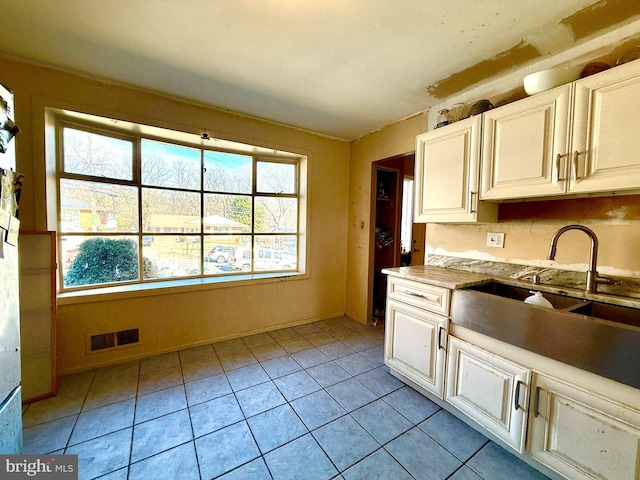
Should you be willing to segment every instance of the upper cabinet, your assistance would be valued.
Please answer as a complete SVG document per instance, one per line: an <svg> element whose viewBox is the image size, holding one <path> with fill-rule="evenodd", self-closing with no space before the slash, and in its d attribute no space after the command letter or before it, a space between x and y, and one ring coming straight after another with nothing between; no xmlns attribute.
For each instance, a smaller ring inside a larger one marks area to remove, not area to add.
<svg viewBox="0 0 640 480"><path fill-rule="evenodd" d="M490 200L556 195L564 193L566 189L566 176L564 170L566 153L568 146L569 118L569 106L571 98L571 85L565 85L484 113L484 131L482 143L483 165L481 199Z"/></svg>
<svg viewBox="0 0 640 480"><path fill-rule="evenodd" d="M640 61L636 61L575 82L573 123L570 153L569 183L568 192L575 193L607 192L640 189L640 136L637 131L640 120Z"/></svg>
<svg viewBox="0 0 640 480"><path fill-rule="evenodd" d="M480 143L482 122L481 116L475 116L417 136L415 180L416 189L415 206L415 222L447 223L490 222L497 220L497 205L480 203L478 198L479 186Z"/></svg>
<svg viewBox="0 0 640 480"><path fill-rule="evenodd" d="M632 62L485 113L482 140L482 186L480 198L484 200L508 200L512 199L620 192L640 191L640 160L636 154L640 149L640 138L636 126L640 120L640 62Z"/></svg>

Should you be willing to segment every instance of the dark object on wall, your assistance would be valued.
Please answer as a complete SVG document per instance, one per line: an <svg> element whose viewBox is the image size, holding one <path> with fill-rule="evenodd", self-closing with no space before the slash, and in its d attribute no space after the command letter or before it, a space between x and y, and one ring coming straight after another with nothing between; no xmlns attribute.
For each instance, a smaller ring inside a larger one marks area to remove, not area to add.
<svg viewBox="0 0 640 480"><path fill-rule="evenodd" d="M410 251L402 251L400 255L401 265L404 266L409 266L411 265L412 257L412 252Z"/></svg>
<svg viewBox="0 0 640 480"><path fill-rule="evenodd" d="M24 175L13 171L0 168L0 208L9 216L18 217L18 208L23 182ZM0 222L0 227L6 229L8 228L1 219ZM4 218L0 214L0 219Z"/></svg>
<svg viewBox="0 0 640 480"><path fill-rule="evenodd" d="M8 103L3 97L0 101L0 153L6 153L10 141L20 130L14 122L12 118L12 113Z"/></svg>

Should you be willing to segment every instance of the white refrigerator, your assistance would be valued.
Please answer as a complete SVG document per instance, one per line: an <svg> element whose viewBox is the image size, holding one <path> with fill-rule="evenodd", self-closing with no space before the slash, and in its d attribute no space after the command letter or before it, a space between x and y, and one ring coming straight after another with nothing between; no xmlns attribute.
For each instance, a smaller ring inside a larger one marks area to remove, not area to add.
<svg viewBox="0 0 640 480"><path fill-rule="evenodd" d="M16 167L15 156L15 141L10 141L17 131L13 122L13 95L8 89L0 85L0 185L0 239L1 243L0 250L0 454L22 454L22 427L20 341L19 287L18 266L17 229L19 223L15 217L17 202L13 188L13 180ZM13 229L13 235L8 234Z"/></svg>

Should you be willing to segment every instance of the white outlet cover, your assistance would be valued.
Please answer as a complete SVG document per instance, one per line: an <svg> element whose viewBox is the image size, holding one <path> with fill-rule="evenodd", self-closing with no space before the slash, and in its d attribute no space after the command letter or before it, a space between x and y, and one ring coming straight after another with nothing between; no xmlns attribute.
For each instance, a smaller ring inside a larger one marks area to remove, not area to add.
<svg viewBox="0 0 640 480"><path fill-rule="evenodd" d="M500 233L488 232L487 234L486 247L504 248L504 239L505 233Z"/></svg>

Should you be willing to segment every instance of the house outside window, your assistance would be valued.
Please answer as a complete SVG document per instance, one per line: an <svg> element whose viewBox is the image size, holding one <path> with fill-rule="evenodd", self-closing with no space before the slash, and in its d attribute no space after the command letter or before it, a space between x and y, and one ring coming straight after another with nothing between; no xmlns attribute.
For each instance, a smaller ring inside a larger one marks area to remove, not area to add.
<svg viewBox="0 0 640 480"><path fill-rule="evenodd" d="M303 252L300 239L304 199L300 192L302 156L240 145L237 151L215 149L208 145L183 144L155 136L151 138L58 117L56 122L59 255L61 264L61 291L192 278L227 277L231 280L261 273L288 275L302 272L300 257Z"/></svg>

